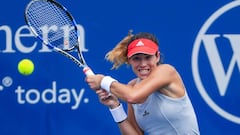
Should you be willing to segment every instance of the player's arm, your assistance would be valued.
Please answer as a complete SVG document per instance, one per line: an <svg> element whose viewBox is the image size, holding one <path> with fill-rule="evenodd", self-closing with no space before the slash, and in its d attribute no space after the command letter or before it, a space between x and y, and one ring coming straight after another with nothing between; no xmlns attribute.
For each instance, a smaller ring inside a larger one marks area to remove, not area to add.
<svg viewBox="0 0 240 135"><path fill-rule="evenodd" d="M123 121L122 123L118 124L120 130L122 135L143 135L143 134L139 129L139 131L135 129L131 123L127 120Z"/></svg>
<svg viewBox="0 0 240 135"><path fill-rule="evenodd" d="M173 92L176 92L178 88L181 84L181 80L177 72L171 65L165 64L161 64L153 70L149 76L138 83L132 86L123 84L108 76L100 75L100 74L92 76L87 76L86 80L91 88L93 89L97 89L102 88L115 95L119 98L129 103L141 103L145 101L148 96L152 93L157 90L163 89L164 88L168 94L170 93L173 95L177 95L177 94ZM179 95L182 93L178 94Z"/></svg>
<svg viewBox="0 0 240 135"><path fill-rule="evenodd" d="M128 103L127 105L128 105L127 115L128 115L127 119L121 123L119 125L118 123L121 132L122 134L123 135L136 135L134 134L138 135L142 135L144 134L143 132L139 127L137 123L134 115L134 111L132 105ZM135 85L137 80L135 79L134 79L128 83L129 86L133 86Z"/></svg>
<svg viewBox="0 0 240 135"><path fill-rule="evenodd" d="M125 113L124 109L122 108L119 110L114 112L114 113L111 111L113 118L114 116L115 122L117 122L119 127L119 128L122 135L143 135L143 133L139 127L138 126L136 122L135 117L134 115L132 106L129 103L128 106L128 114L127 118L123 118L124 115L121 115ZM119 106L116 106L111 109L114 109L119 108ZM119 119L120 121L120 122L116 121L116 117L118 121ZM115 113L117 114L114 114ZM123 120L120 120L121 119Z"/></svg>
<svg viewBox="0 0 240 135"><path fill-rule="evenodd" d="M128 102L129 103L140 103L144 102L149 95L155 91L160 89L163 88L167 88L171 83L174 78L176 78L176 72L171 66L167 65L161 65L154 69L148 77L140 82L132 86L123 84L119 82L115 81L112 82L110 86L110 92L112 93L123 100Z"/></svg>
<svg viewBox="0 0 240 135"><path fill-rule="evenodd" d="M99 97L101 103L109 107L109 108L114 120L118 125L122 135L143 135L143 133L138 126L136 122L132 106L131 104L128 104L128 110L126 115L126 113L120 102L117 97L113 95L109 96L109 93L104 90L100 89L95 91L97 92L96 93ZM136 83L136 79L130 81L128 85L133 85Z"/></svg>
<svg viewBox="0 0 240 135"><path fill-rule="evenodd" d="M131 104L128 104L128 120L127 118L128 121L132 126L137 133L139 135L143 135L144 133L143 132L139 127L136 121L134 114L133 108Z"/></svg>

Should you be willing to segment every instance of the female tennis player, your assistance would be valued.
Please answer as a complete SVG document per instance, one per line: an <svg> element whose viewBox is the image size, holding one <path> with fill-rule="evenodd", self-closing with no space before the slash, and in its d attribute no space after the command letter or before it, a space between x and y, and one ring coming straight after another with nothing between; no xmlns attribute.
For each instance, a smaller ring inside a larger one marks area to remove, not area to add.
<svg viewBox="0 0 240 135"><path fill-rule="evenodd" d="M101 103L109 107L114 120L118 123L120 130L123 135L141 135L145 134L152 135L198 135L200 134L197 120L195 112L180 75L172 65L162 63L157 39L153 34L147 33L139 33L135 35L130 34L126 37L112 50L106 55L106 59L113 63L113 68L116 69L123 64L129 64L137 77L130 81L127 85L119 82L111 77L100 74L88 76L86 77L86 81L92 89L96 91L100 99ZM126 114L122 105L118 99L128 102L128 114ZM108 96L110 92L112 96Z"/></svg>

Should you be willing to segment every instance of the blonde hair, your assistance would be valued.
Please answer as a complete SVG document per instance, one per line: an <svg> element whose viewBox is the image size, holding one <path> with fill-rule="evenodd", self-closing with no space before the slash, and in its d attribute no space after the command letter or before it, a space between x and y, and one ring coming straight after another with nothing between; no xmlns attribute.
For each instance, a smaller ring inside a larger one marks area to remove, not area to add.
<svg viewBox="0 0 240 135"><path fill-rule="evenodd" d="M121 65L126 64L128 64L127 50L129 42L133 36L132 31L133 30L129 30L129 31L128 35L121 40L113 49L106 54L105 59L113 63L112 69L118 69Z"/></svg>

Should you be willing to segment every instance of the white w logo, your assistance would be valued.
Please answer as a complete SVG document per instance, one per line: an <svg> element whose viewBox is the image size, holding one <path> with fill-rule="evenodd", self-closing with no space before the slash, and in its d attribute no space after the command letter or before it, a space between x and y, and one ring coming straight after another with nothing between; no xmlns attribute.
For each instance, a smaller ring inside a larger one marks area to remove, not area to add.
<svg viewBox="0 0 240 135"><path fill-rule="evenodd" d="M224 110L221 105L216 104L214 100L210 97L208 92L212 92L211 91L207 91L204 85L203 84L201 76L199 70L199 57L200 47L203 45L206 51L207 57L209 61L212 71L214 75L220 96L225 96L227 90L235 67L238 66L239 72L240 70L240 34L236 35L237 34L225 34L221 36L220 34L207 34L209 29L214 23L216 21L224 14L233 9L233 8L240 7L240 0L235 0L237 1L233 1L219 9L215 13L211 15L202 27L199 32L197 36L193 47L192 58L192 67L193 77L197 88L199 92L202 97L211 108L217 113L224 118L233 122L240 124L240 116L236 116L236 115L229 112L227 111L229 110ZM233 52L231 56L230 57L229 65L227 65L226 71L225 71L222 60L219 53L217 43L215 42L217 38L223 38L228 40ZM232 22L234 22L235 21L233 20L237 18L233 18Z"/></svg>
<svg viewBox="0 0 240 135"><path fill-rule="evenodd" d="M240 72L240 35L226 34L222 36L226 38L229 40L229 41L233 51L233 54L230 63L226 72L225 73L224 68L220 57L218 51L217 46L215 40L217 38L221 36L216 34L212 34L210 35L204 35L202 38L204 45L205 48L211 65L212 71L213 69L214 76L216 80L219 91L221 96L223 96L225 95L230 78L232 75L233 70L236 63L237 63Z"/></svg>

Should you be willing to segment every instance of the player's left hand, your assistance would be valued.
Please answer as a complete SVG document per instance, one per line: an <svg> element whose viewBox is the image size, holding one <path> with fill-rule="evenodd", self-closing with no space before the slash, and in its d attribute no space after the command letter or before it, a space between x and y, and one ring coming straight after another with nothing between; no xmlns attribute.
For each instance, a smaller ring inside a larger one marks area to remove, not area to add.
<svg viewBox="0 0 240 135"><path fill-rule="evenodd" d="M102 89L98 89L100 90L96 90L96 94L97 94L101 103L107 106L112 109L117 107L121 104L120 103L118 99L115 95L111 94L106 91Z"/></svg>

